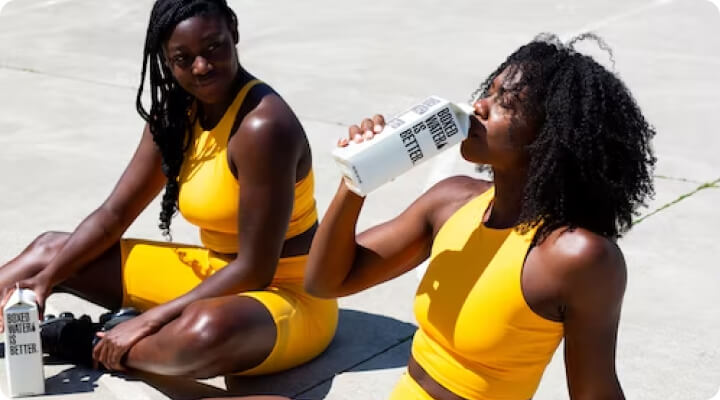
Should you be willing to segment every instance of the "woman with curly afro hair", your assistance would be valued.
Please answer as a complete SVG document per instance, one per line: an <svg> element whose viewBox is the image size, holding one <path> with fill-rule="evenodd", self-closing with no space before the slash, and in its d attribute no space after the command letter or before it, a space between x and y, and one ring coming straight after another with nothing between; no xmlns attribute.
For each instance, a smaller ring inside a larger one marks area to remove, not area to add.
<svg viewBox="0 0 720 400"><path fill-rule="evenodd" d="M355 293L401 275L429 258L429 265L416 293L414 309L419 328L413 341L408 370L394 390L391 399L503 399L526 400L533 397L544 370L561 340L565 339L565 362L571 399L623 399L615 368L616 337L626 279L626 265L616 239L630 228L635 210L653 193L652 172L655 160L649 143L654 134L623 81L588 56L573 49L578 40L594 39L606 50L604 42L588 33L563 45L555 36L544 35L519 48L502 63L478 89L468 137L461 144L461 155L470 162L490 165L494 178L492 182L461 176L448 178L432 187L396 218L356 235L355 227L364 199L341 184L312 244L305 288L316 296L337 297ZM350 138L340 139L339 146L371 139L385 123L378 114L349 129Z"/></svg>

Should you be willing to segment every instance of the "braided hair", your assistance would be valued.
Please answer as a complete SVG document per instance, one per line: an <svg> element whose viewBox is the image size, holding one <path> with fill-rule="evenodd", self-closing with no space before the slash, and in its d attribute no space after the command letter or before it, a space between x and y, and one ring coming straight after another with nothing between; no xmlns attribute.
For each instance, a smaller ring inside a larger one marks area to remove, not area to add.
<svg viewBox="0 0 720 400"><path fill-rule="evenodd" d="M159 228L167 239L171 240L170 229L171 219L176 214L179 189L178 178L182 164L184 154L190 143L191 129L195 116L190 113L194 98L177 83L166 63L163 47L177 24L194 16L217 15L226 18L229 27L236 35L237 19L235 14L228 6L225 0L156 0L150 16L144 48L140 86L136 98L136 108L141 117L147 122L154 141L161 154L162 160L162 170L167 179L165 190L162 199ZM150 94L151 104L148 111L142 104L142 97L145 86L145 79L149 69Z"/></svg>
<svg viewBox="0 0 720 400"><path fill-rule="evenodd" d="M506 69L504 90L516 91L516 95L526 96L519 106L521 111L540 120L540 129L535 139L526 149L529 155L528 180L524 189L522 210L519 219L521 232L538 227L536 239L540 242L556 229L581 227L610 238L618 238L629 229L638 207L654 194L652 172L656 160L650 142L656 131L645 119L629 90L620 79L589 56L577 52L573 46L579 41L589 39L596 41L600 48L608 52L613 63L612 51L598 36L588 33L579 36L564 44L554 35L542 34L510 55L480 86L473 95L487 96L493 80Z"/></svg>

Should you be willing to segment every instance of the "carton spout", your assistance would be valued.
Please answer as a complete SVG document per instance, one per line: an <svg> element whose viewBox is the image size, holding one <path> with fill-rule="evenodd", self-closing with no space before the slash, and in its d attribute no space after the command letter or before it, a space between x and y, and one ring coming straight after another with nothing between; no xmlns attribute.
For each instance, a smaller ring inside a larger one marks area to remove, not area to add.
<svg viewBox="0 0 720 400"><path fill-rule="evenodd" d="M471 104L465 103L456 103L457 107L464 112L470 115L474 114L474 108Z"/></svg>

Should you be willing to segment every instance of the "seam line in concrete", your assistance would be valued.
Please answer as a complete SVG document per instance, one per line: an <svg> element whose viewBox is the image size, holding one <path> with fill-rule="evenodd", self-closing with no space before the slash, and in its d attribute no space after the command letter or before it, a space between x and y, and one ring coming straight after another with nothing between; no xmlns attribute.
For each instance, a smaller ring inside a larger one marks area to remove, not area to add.
<svg viewBox="0 0 720 400"><path fill-rule="evenodd" d="M720 177L718 179L701 184L697 188L692 191L687 193L680 196L674 200L662 206L650 213L638 219L633 222L633 226L654 215L676 204L689 197L690 197L703 190L711 188L719 188L717 186L720 182Z"/></svg>
<svg viewBox="0 0 720 400"><path fill-rule="evenodd" d="M81 78L60 74L55 74L42 71L31 68L26 67L22 67L5 64L0 64L0 69L5 69L20 72L42 75L50 77L63 79L67 80L80 82L93 84L101 86L110 87L129 90L136 90L136 88L126 85L117 84L94 80Z"/></svg>
<svg viewBox="0 0 720 400"><path fill-rule="evenodd" d="M562 41L566 41L573 37L588 31L596 31L599 29L615 23L624 19L638 15L673 2L675 0L655 0L651 2L618 14L609 16L597 21L584 25L580 29L562 34L560 36Z"/></svg>
<svg viewBox="0 0 720 400"><path fill-rule="evenodd" d="M21 72L36 74L56 78L80 82L102 86L136 91L138 87L134 86L116 84L100 81L59 74L53 74L30 68L10 65L0 63L0 69L4 69ZM341 126L349 126L350 124L338 121L333 121L303 116L298 114L298 117L303 120Z"/></svg>
<svg viewBox="0 0 720 400"><path fill-rule="evenodd" d="M403 344L412 339L415 333L413 331L413 334L401 339L397 342L374 354L338 372L327 378L322 380L306 389L303 390L292 396L294 398L302 395L322 385L331 380L336 376L349 371L362 364L399 346Z"/></svg>

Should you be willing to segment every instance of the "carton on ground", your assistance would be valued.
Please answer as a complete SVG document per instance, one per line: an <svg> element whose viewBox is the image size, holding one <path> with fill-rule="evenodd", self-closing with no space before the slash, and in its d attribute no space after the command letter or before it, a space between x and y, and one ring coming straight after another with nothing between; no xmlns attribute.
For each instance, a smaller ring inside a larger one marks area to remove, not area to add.
<svg viewBox="0 0 720 400"><path fill-rule="evenodd" d="M41 346L38 310L35 293L27 289L17 289L12 295L3 310L4 322L5 358L6 373L8 380L9 396L16 397L44 394L45 390L45 384L43 366L43 354Z"/></svg>

